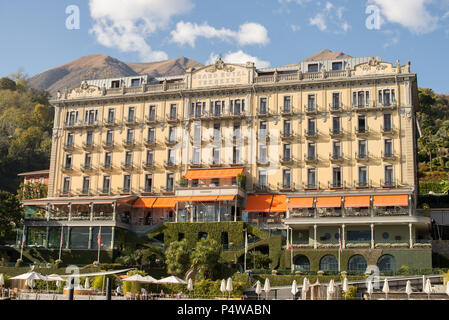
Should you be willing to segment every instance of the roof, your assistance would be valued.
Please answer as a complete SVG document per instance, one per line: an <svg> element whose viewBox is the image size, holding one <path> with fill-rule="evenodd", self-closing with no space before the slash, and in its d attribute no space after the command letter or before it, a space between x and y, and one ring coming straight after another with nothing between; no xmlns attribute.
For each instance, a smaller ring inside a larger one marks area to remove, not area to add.
<svg viewBox="0 0 449 320"><path fill-rule="evenodd" d="M49 169L45 169L47 170L42 170L36 171L26 172L18 174L18 176L22 176L39 175L49 175Z"/></svg>
<svg viewBox="0 0 449 320"><path fill-rule="evenodd" d="M334 60L345 59L352 58L352 56L350 56L342 52L334 52L328 49L324 49L313 55L303 60L305 62L313 61Z"/></svg>

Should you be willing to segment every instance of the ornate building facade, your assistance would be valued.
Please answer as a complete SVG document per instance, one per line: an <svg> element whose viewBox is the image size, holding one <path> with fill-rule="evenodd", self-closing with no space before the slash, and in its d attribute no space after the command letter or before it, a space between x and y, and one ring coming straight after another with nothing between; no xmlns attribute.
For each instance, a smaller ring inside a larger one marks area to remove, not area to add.
<svg viewBox="0 0 449 320"><path fill-rule="evenodd" d="M54 101L55 115L48 198L25 202L26 206L35 207L36 216L29 219L27 228L41 237L30 235L29 239L43 239L39 245L50 247L59 246L59 233L65 234L64 247L75 249L94 249L100 226L106 248L114 248L117 232L144 231L162 223L233 222L243 221L265 230L278 230L284 237L286 249L291 251L292 266L304 270L309 268L307 252L339 248L367 251L384 250L380 264L393 266L405 263L404 248L408 256L423 259L422 266L430 266L429 219L416 213L417 183L415 125L414 109L418 103L417 75L410 71L410 63L403 65L384 62L378 57L303 62L279 68L256 69L253 63L243 65L223 63L220 59L213 65L187 70L184 75L156 79L146 76L84 81L79 88L59 93ZM336 269L335 255L323 255L323 265L319 269ZM353 255L352 268L364 269L363 255Z"/></svg>

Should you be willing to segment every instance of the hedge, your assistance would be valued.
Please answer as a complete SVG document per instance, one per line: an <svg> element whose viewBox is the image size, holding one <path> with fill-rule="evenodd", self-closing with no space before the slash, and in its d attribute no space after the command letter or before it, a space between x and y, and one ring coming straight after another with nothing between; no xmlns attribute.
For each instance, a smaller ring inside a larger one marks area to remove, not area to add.
<svg viewBox="0 0 449 320"><path fill-rule="evenodd" d="M419 194L422 195L426 195L430 193L428 192L433 192L437 194L442 194L444 190L443 191L443 187L440 181L419 181Z"/></svg>

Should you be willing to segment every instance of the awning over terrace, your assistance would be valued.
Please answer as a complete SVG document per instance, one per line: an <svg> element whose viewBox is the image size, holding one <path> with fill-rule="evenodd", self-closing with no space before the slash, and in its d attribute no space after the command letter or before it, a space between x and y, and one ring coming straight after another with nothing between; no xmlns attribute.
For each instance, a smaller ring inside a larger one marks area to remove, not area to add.
<svg viewBox="0 0 449 320"><path fill-rule="evenodd" d="M374 196L374 201L373 205L376 207L384 207L403 206L407 206L409 205L408 200L408 195L380 195L378 196Z"/></svg>
<svg viewBox="0 0 449 320"><path fill-rule="evenodd" d="M295 209L308 209L313 208L314 200L314 198L312 197L307 197L303 198L289 198L289 208L290 210Z"/></svg>
<svg viewBox="0 0 449 320"><path fill-rule="evenodd" d="M346 196L345 199L345 207L348 208L366 208L370 207L370 196Z"/></svg>

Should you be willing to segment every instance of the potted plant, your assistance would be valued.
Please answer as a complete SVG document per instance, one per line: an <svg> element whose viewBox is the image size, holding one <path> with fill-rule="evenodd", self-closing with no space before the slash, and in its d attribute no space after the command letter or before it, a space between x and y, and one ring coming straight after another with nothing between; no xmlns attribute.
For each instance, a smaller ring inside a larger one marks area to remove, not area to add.
<svg viewBox="0 0 449 320"><path fill-rule="evenodd" d="M238 186L242 188L245 188L246 186L246 175L245 175L241 173L242 174L238 174L236 178Z"/></svg>

